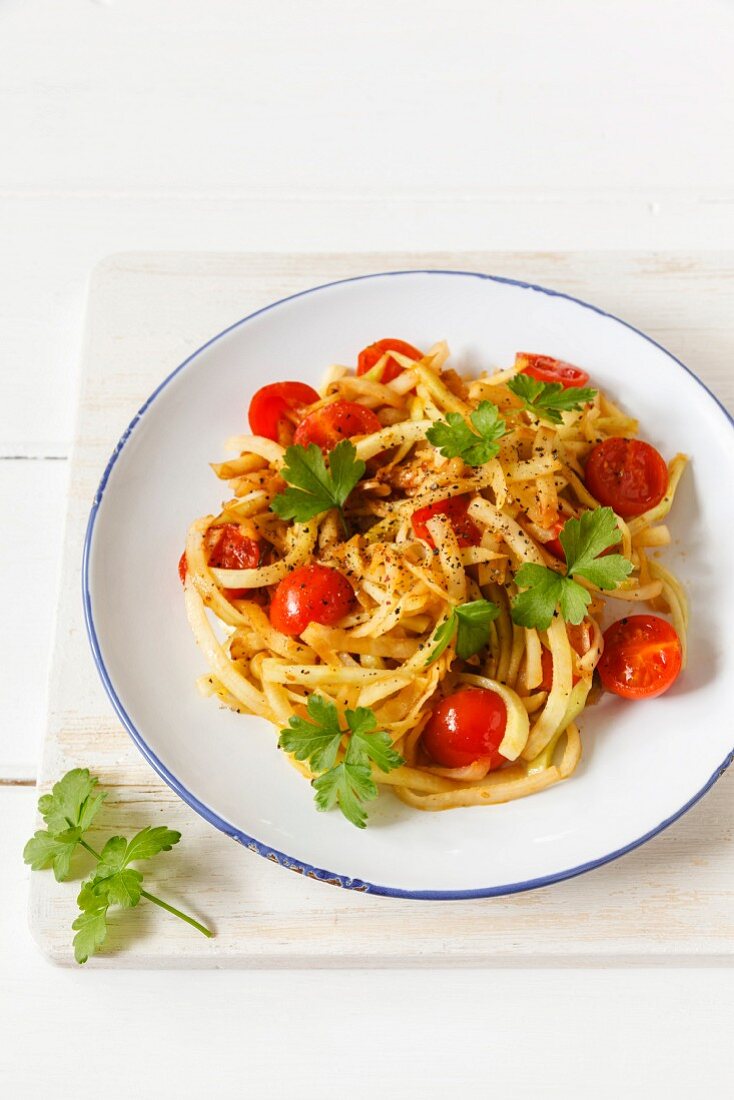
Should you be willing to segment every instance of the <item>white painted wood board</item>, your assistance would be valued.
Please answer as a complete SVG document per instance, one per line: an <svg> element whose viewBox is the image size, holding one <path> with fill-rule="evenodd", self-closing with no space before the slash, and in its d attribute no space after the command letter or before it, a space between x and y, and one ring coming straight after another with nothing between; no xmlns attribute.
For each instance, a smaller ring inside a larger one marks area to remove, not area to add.
<svg viewBox="0 0 734 1100"><path fill-rule="evenodd" d="M224 967L248 966L521 965L730 961L734 954L734 869L732 776L724 777L703 802L661 836L615 863L577 879L520 896L471 902L413 902L359 895L300 878L239 847L200 819L157 779L115 719L94 669L82 622L79 575L83 532L91 499L108 456L126 424L156 383L212 334L267 302L320 282L361 272L429 266L481 270L542 282L592 301L647 331L687 362L731 406L734 402L734 254L730 253L532 253L307 255L245 254L120 254L95 269L90 288L78 424L71 473L63 572L40 789L44 790L70 766L89 766L112 793L104 818L106 832L131 830L151 822L180 828L184 837L177 850L157 861L154 889L212 925L218 934L211 942L146 904L116 918L107 951L89 966ZM30 924L42 949L56 962L68 963L76 884L59 887L48 873L31 878Z"/></svg>

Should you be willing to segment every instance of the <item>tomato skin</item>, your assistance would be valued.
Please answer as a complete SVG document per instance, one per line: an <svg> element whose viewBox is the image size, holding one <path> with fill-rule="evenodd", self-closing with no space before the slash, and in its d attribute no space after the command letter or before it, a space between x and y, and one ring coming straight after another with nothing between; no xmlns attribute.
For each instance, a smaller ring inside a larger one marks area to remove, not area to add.
<svg viewBox="0 0 734 1100"><path fill-rule="evenodd" d="M626 699L638 700L655 698L670 688L682 669L682 647L675 629L665 620L653 614L640 614L626 617L612 624L604 633L604 651L597 667L604 688Z"/></svg>
<svg viewBox="0 0 734 1100"><path fill-rule="evenodd" d="M270 622L274 628L285 635L293 636L300 635L311 622L332 626L350 611L355 601L354 591L346 578L336 569L313 563L295 569L279 583L272 598L269 611Z"/></svg>
<svg viewBox="0 0 734 1100"><path fill-rule="evenodd" d="M559 383L565 388L580 388L586 386L589 381L588 373L566 362L542 355L522 352L517 352L516 357L516 364L520 372L528 375L539 381L549 383Z"/></svg>
<svg viewBox="0 0 734 1100"><path fill-rule="evenodd" d="M551 554L557 559L565 562L565 553L559 537L562 530L565 524L564 520L559 519L552 527L554 537L543 544L543 549Z"/></svg>
<svg viewBox="0 0 734 1100"><path fill-rule="evenodd" d="M612 507L617 514L626 519L640 515L660 503L667 491L669 479L665 460L655 448L646 442L618 437L612 437L597 444L589 454L585 469L585 478L588 489L601 504Z"/></svg>
<svg viewBox="0 0 734 1100"><path fill-rule="evenodd" d="M542 675L541 682L535 690L549 692L552 690L553 660L551 652L547 648L542 647L541 657ZM572 673L572 686L574 686L579 682L580 678L576 673ZM577 648L572 641L572 646L578 652Z"/></svg>
<svg viewBox="0 0 734 1100"><path fill-rule="evenodd" d="M325 452L330 451L343 439L370 434L381 430L382 425L374 412L362 405L344 400L338 400L307 415L298 426L294 435L294 444L305 446L314 443Z"/></svg>
<svg viewBox="0 0 734 1100"><path fill-rule="evenodd" d="M295 412L320 400L319 394L311 387L304 383L295 381L286 381L267 385L258 390L251 399L248 414L249 423L252 433L279 442L281 425L285 414L291 411Z"/></svg>
<svg viewBox="0 0 734 1100"><path fill-rule="evenodd" d="M423 357L422 353L412 345L401 340L388 338L380 340L363 349L359 354L356 374L363 375L373 368L386 352L394 351L416 361ZM385 384L402 374L404 370L394 359L389 358L384 367L380 381Z"/></svg>
<svg viewBox="0 0 734 1100"><path fill-rule="evenodd" d="M211 527L207 533L208 563L213 568L235 569L257 568L260 563L261 549L259 541L245 536L237 524L225 524L219 527ZM259 590L247 589L223 589L223 593L229 600L250 597L257 600L260 596ZM185 583L188 570L185 550L178 562L178 571L181 582Z"/></svg>
<svg viewBox="0 0 734 1100"><path fill-rule="evenodd" d="M504 702L498 694L488 689L471 687L461 689L441 700L434 708L430 719L422 734L423 746L431 758L440 766L450 768L466 767L480 760L488 762L490 770L497 768L508 761L497 750L504 737L507 720L507 710Z"/></svg>
<svg viewBox="0 0 734 1100"><path fill-rule="evenodd" d="M459 496L442 500L415 511L411 518L412 525L415 536L426 542L435 550L435 544L427 526L427 521L433 517L440 514L447 516L451 523L455 533L460 547L477 546L481 541L481 531L468 515L469 498L465 496Z"/></svg>

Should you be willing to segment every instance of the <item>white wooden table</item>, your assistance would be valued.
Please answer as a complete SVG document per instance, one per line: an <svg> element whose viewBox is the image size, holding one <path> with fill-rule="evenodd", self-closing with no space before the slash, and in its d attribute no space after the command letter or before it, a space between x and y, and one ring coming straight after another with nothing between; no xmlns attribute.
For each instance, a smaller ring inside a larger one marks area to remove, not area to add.
<svg viewBox="0 0 734 1100"><path fill-rule="evenodd" d="M510 1097L727 1096L731 1090L727 1061L734 1004L731 971L692 969L373 973L97 972L53 970L37 952L25 928L27 873L18 856L33 823L33 782L45 708L43 689L54 608L84 286L95 261L123 249L246 250L700 248L730 247L734 238L733 54L734 8L726 2L536 0L373 3L201 0L8 0L0 6L0 290L0 492L5 520L0 538L0 871L0 1082L8 1096L77 1095L86 1077L109 1096L151 1096L298 1096L369 1095L378 1088L403 1096L461 1095L463 1090ZM121 1072L120 1060L135 1057L134 1075Z"/></svg>

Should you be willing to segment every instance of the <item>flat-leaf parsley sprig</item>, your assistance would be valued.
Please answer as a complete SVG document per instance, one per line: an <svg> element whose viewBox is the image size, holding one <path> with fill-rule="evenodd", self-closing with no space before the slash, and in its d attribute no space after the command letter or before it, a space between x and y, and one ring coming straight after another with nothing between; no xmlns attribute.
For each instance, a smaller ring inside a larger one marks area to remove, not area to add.
<svg viewBox="0 0 734 1100"><path fill-rule="evenodd" d="M73 769L54 785L52 791L39 799L38 808L47 826L46 830L38 830L24 847L24 860L35 870L52 867L57 881L64 881L69 875L72 857L78 845L97 860L93 871L83 884L77 899L80 912L71 927L76 931L73 941L76 962L83 963L98 950L106 938L108 909L111 905L126 908L135 907L144 898L189 924L208 938L214 934L199 922L144 889L142 873L129 865L134 862L146 860L163 851L169 851L180 839L181 834L164 826L146 826L129 841L119 835L108 839L100 854L84 838L106 797L105 792L96 790L99 781L85 769Z"/></svg>
<svg viewBox="0 0 734 1100"><path fill-rule="evenodd" d="M395 751L388 733L376 729L377 722L373 710L363 707L344 711L348 729L342 729L336 705L323 697L312 693L306 707L309 719L293 716L289 720L289 727L280 731L279 746L301 761L307 761L313 772L319 773L312 781L317 809L325 811L337 806L348 820L359 828L365 828L367 817L363 804L376 798L378 792L371 773L371 761L383 771L388 772L402 765L405 760ZM337 764L337 759L345 734L349 739L342 760Z"/></svg>
<svg viewBox="0 0 734 1100"><path fill-rule="evenodd" d="M489 461L499 453L499 441L509 430L496 405L486 399L471 413L469 418L475 430L471 429L462 415L455 413L448 413L444 421L439 421L426 431L426 437L446 458L460 457L469 466L479 466Z"/></svg>
<svg viewBox="0 0 734 1100"><path fill-rule="evenodd" d="M287 448L281 474L290 487L274 497L270 509L283 519L304 522L332 508L336 508L344 531L349 534L343 509L348 497L366 471L366 463L357 457L356 449L351 441L343 439L329 452L329 464L327 468L321 448L312 443L306 447L296 444Z"/></svg>
<svg viewBox="0 0 734 1100"><path fill-rule="evenodd" d="M553 424L563 423L562 412L579 410L596 398L597 390L590 388L566 387L556 382L548 383L540 381L526 374L520 373L507 382L507 388L522 401L525 409L537 417Z"/></svg>
<svg viewBox="0 0 734 1100"><path fill-rule="evenodd" d="M448 616L435 631L433 638L435 644L426 661L426 665L430 665L441 656L456 635L456 653L463 661L480 652L489 640L491 623L496 619L500 612L499 606L492 602L482 598L474 601L453 607Z"/></svg>
<svg viewBox="0 0 734 1100"><path fill-rule="evenodd" d="M512 619L520 626L547 629L558 606L565 621L577 626L583 619L591 599L589 592L572 578L581 576L602 590L611 590L617 587L633 569L632 563L620 554L599 555L619 543L620 535L616 517L612 509L607 507L583 512L579 519L567 519L559 536L566 560L566 575L532 562L523 564L515 575L515 583L523 590L512 602Z"/></svg>

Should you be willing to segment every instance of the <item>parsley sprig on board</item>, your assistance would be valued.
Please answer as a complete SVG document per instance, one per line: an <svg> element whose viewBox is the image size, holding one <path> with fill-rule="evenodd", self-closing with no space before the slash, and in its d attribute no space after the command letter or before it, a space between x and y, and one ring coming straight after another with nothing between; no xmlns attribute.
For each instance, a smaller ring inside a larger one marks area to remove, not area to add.
<svg viewBox="0 0 734 1100"><path fill-rule="evenodd" d="M499 453L499 441L507 432L507 426L497 407L491 401L482 401L469 417L475 431L470 428L463 416L457 413L448 413L444 421L440 421L427 430L426 437L446 458L461 457L466 464L472 466L479 466L489 461Z"/></svg>
<svg viewBox="0 0 734 1100"><path fill-rule="evenodd" d="M429 665L439 658L456 635L456 653L460 658L465 660L479 652L488 643L491 624L500 612L499 606L490 601L480 599L452 608L447 618L437 629L433 637L435 645L425 664Z"/></svg>
<svg viewBox="0 0 734 1100"><path fill-rule="evenodd" d="M307 701L308 719L294 716L289 719L289 727L280 731L279 746L301 761L307 761L313 772L320 773L312 781L317 809L325 811L337 806L348 820L359 828L365 828L367 817L363 804L376 798L378 791L371 774L371 761L386 773L400 766L405 762L394 749L388 733L376 730L376 717L371 709L363 707L344 711L348 729L342 730L336 706L322 696L312 694ZM350 736L342 759L336 763L344 735Z"/></svg>
<svg viewBox="0 0 734 1100"><path fill-rule="evenodd" d="M329 464L327 468L321 449L313 443L308 446L292 445L285 450L285 461L280 473L290 487L273 499L270 509L283 519L303 522L336 507L344 532L349 533L343 509L348 497L366 470L365 462L357 458L356 450L351 441L345 439L340 441L329 454Z"/></svg>
<svg viewBox="0 0 734 1100"><path fill-rule="evenodd" d="M180 839L181 834L164 826L146 826L129 841L120 835L109 838L100 854L84 838L107 795L97 789L98 781L85 769L73 769L57 782L50 793L39 798L38 808L48 828L36 832L24 847L24 860L35 870L51 867L58 882L69 877L72 857L78 845L96 859L95 868L83 884L77 899L80 912L71 927L76 931L73 943L76 962L83 963L101 947L107 935L107 918L109 907L135 908L143 897L184 921L209 938L214 934L200 923L143 888L143 873L129 865L171 849Z"/></svg>
<svg viewBox="0 0 734 1100"><path fill-rule="evenodd" d="M591 388L570 387L564 388L562 384L543 382L521 372L507 382L508 389L523 402L524 407L535 416L553 424L561 424L563 420L561 413L565 411L577 411L595 398L597 391Z"/></svg>
<svg viewBox="0 0 734 1100"><path fill-rule="evenodd" d="M589 592L572 578L583 577L599 588L609 590L616 588L633 569L633 564L619 553L599 557L603 552L619 543L620 535L616 517L611 508L599 508L583 513L580 518L567 520L559 536L566 560L566 575L561 574L544 566L532 563L524 563L515 575L515 583L523 590L512 602L512 619L521 626L547 630L557 606L566 622L577 625L582 621L591 598Z"/></svg>

